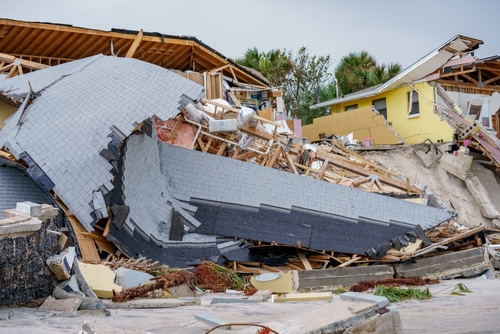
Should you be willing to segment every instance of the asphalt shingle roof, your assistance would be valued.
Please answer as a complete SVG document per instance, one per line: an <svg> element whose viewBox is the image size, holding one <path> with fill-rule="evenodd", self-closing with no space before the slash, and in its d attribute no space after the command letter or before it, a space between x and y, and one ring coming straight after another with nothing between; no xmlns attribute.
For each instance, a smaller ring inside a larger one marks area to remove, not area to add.
<svg viewBox="0 0 500 334"><path fill-rule="evenodd" d="M0 158L0 218L2 216L1 211L7 209L12 209L16 208L16 203L21 202L30 201L39 204L51 204L50 200L36 184L25 172Z"/></svg>
<svg viewBox="0 0 500 334"><path fill-rule="evenodd" d="M24 112L25 121L18 129L9 122L18 122L14 116L6 125L7 132L2 131L0 146L8 142L17 147L15 151L26 152L55 185L53 189L84 226L87 230L92 231L93 216L92 193L112 179L111 166L99 153L106 148L111 140L110 136L112 126L127 137L135 127L146 119L155 116L165 120L177 115L185 103L185 97L196 101L204 97L203 87L168 70L136 59L98 55L89 58L41 70L28 74L0 81L0 93L17 98L29 93L28 79L35 92L39 94Z"/></svg>
<svg viewBox="0 0 500 334"><path fill-rule="evenodd" d="M160 251L158 246L166 248L178 246L179 241L169 240L172 223L173 203L190 206L183 214L196 220L199 226L189 228L190 232L236 237L249 240L275 241L281 244L300 244L305 247L361 254L367 250L413 230L418 225L425 229L452 218L448 211L412 203L399 199L379 195L257 165L158 142L154 132L150 137L144 133L136 133L126 140L120 176L121 187L113 194L125 200L122 204L130 207L130 212L120 231L112 229L110 233L118 239L128 239L128 243L122 242L122 250L130 255L138 252L130 243L130 235L139 238L136 244L144 244L147 238L156 241L155 248L145 248L140 255L178 264L181 258L177 253L175 261L169 257L168 251ZM124 231L128 231L129 238L124 236ZM200 258L204 256L200 250Z"/></svg>

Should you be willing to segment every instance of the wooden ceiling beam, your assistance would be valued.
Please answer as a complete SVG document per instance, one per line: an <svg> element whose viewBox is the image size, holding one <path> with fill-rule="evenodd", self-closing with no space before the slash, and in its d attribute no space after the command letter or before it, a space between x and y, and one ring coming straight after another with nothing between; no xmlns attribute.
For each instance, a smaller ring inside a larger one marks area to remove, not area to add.
<svg viewBox="0 0 500 334"><path fill-rule="evenodd" d="M74 49L72 53L67 56L67 58L72 59L78 59L81 54L84 49L84 53L88 54L90 56L96 54L91 51L91 49L96 47L99 43L97 43L98 36L91 36L87 35L82 37L86 38L85 39L84 42L80 44L77 48Z"/></svg>
<svg viewBox="0 0 500 334"><path fill-rule="evenodd" d="M478 87L477 88L477 84L451 81L443 80L439 80L437 81L441 86L445 87L458 88L469 89L473 90L477 92L479 91L492 92L500 92L500 87L494 86L486 86L482 88Z"/></svg>
<svg viewBox="0 0 500 334"><path fill-rule="evenodd" d="M500 67L499 69L487 67L477 67L475 68L479 69L492 72L495 73L500 73Z"/></svg>
<svg viewBox="0 0 500 334"><path fill-rule="evenodd" d="M47 51L51 46L57 39L59 36L60 32L54 31L45 31L49 33L48 37L44 39L40 45L34 50L32 54L35 55L43 55L47 54Z"/></svg>
<svg viewBox="0 0 500 334"><path fill-rule="evenodd" d="M464 73L460 73L459 75L476 84L478 83L478 80L475 79Z"/></svg>
<svg viewBox="0 0 500 334"><path fill-rule="evenodd" d="M14 27L13 29L9 30L9 31L6 36L0 40L0 50L2 50L2 52L11 54L15 53L14 50L15 45L14 42L17 38L19 33L21 32L23 28L21 27Z"/></svg>
<svg viewBox="0 0 500 334"><path fill-rule="evenodd" d="M168 68L182 70L180 69L178 64L181 62L185 61L185 59L189 56L190 52L190 48L186 48L183 50L176 50L176 52L171 56L165 59L165 58L158 57L162 59L163 59L163 67Z"/></svg>
<svg viewBox="0 0 500 334"><path fill-rule="evenodd" d="M484 85L486 85L490 83L500 79L500 75L499 75L495 77L494 77L483 82Z"/></svg>
<svg viewBox="0 0 500 334"><path fill-rule="evenodd" d="M18 48L22 50L26 50L26 53L31 54L33 49L35 48L36 42L43 31L41 30L30 30L32 31L28 31L28 32L24 38L21 38L21 40L18 46Z"/></svg>
<svg viewBox="0 0 500 334"><path fill-rule="evenodd" d="M72 59L70 55L75 53L75 51L81 50L81 44L85 42L87 38L87 35L75 34L71 36L61 45L60 49L59 57ZM84 54L84 56L78 58L82 58L89 55Z"/></svg>

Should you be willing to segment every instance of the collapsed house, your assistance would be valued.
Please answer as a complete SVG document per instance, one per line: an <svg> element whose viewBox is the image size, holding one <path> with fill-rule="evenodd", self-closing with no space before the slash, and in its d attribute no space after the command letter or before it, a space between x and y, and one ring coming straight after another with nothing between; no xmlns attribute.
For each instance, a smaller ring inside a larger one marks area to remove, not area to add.
<svg viewBox="0 0 500 334"><path fill-rule="evenodd" d="M190 267L207 260L220 263L232 262L234 268L247 273L261 273L243 266L248 264L274 271L268 265L285 265L294 270L349 266L356 263L367 272L381 270L386 277L410 275L414 268L401 264L396 271L379 263L399 263L446 249L466 252L474 261L473 275L488 269L482 249L466 250L470 245L479 246L484 242L485 227L455 228L456 210L450 209L424 188L367 159L343 145L344 139L333 139L325 128L315 145L306 144L283 122L275 122L275 114L283 109L280 90L267 86L265 80L224 57L194 38L125 31L97 32L48 24L22 24L18 21L0 20L11 42L26 33L52 34L55 38L63 32L80 40L69 51L57 45L50 53L45 47L31 48L24 44L0 42L0 69L6 80L0 80L0 118L6 119L0 136L0 184L6 184L1 208L13 208L18 200L50 204L60 208L56 226L71 237L79 258L93 263L113 254L139 260L145 258L175 267ZM402 139L372 107L350 112L346 120L368 126L374 145L402 144ZM302 273L302 288L309 288L318 283L317 274ZM94 42L101 53L88 55L84 44ZM128 50L124 58L115 56L116 45ZM340 276L351 275L347 282L353 282L355 273L343 271ZM336 277L329 270L322 275ZM14 236L4 235L5 242ZM298 260L289 257L303 255ZM60 242L62 249L69 244Z"/></svg>
<svg viewBox="0 0 500 334"><path fill-rule="evenodd" d="M44 191L52 194L90 234L99 220L105 220L108 231L105 237L115 243L122 252L131 257L147 257L175 266L184 266L205 259L215 260L228 249L243 243L234 239L301 246L317 250L365 254L375 257L383 256L388 248L379 248L393 238L412 232L424 239L422 230L436 225L453 217L448 211L415 204L291 174L253 164L174 146L158 140L152 121L154 117L164 121L174 117L189 103L196 105L204 96L202 87L172 72L138 60L99 55L4 80L0 88L4 97L22 103L0 134L1 142L15 157L28 165L27 171ZM219 173L207 174L211 170L220 172L220 177L213 177Z"/></svg>

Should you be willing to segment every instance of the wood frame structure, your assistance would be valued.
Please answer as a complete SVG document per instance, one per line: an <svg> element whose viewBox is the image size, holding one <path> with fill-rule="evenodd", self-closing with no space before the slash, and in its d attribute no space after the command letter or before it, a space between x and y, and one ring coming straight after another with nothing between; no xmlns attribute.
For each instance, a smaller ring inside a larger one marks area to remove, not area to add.
<svg viewBox="0 0 500 334"><path fill-rule="evenodd" d="M259 77L195 38L190 36L176 36L153 32L136 31L123 29L112 29L108 31L76 27L69 25L21 21L6 19L0 19L0 52L21 60L23 72L39 69L42 66L51 66L99 54L122 57L130 57L138 59L169 69L184 71L190 70L200 72L213 71L217 70L224 75L235 77L238 81L257 86L267 86L266 80ZM22 70L18 68L19 75Z"/></svg>

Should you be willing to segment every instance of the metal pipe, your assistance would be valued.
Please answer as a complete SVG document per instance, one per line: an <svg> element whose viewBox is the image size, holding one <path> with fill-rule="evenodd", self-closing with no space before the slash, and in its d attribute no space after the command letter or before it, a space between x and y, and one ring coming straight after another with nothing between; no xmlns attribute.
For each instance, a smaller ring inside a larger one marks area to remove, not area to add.
<svg viewBox="0 0 500 334"><path fill-rule="evenodd" d="M110 51L112 56L116 56L114 53L114 47L113 40L110 40Z"/></svg>

